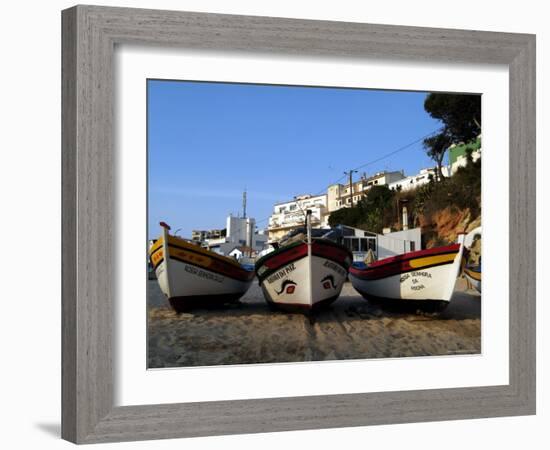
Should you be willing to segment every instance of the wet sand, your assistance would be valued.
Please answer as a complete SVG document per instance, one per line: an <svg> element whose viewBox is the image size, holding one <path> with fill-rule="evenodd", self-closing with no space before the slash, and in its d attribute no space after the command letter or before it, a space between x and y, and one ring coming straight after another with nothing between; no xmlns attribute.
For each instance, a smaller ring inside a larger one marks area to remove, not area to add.
<svg viewBox="0 0 550 450"><path fill-rule="evenodd" d="M467 289L465 280L459 279L451 302L444 311L434 314L400 311L369 303L357 294L349 282L345 284L341 296L328 310L319 312L313 321L303 315L273 311L268 308L256 280L239 305L215 309L197 309L190 313L178 314L171 309L155 280L148 280L148 368L308 361L467 354L475 354L481 352L481 297L477 292Z"/></svg>

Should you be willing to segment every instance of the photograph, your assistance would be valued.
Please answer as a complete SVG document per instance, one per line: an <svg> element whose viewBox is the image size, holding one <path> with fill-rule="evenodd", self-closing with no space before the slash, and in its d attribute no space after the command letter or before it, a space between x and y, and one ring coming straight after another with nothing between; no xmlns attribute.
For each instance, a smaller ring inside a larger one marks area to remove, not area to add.
<svg viewBox="0 0 550 450"><path fill-rule="evenodd" d="M480 94L401 91L335 87L299 86L147 79L147 369L182 367L481 354L481 255L482 247L481 190L482 120Z"/></svg>

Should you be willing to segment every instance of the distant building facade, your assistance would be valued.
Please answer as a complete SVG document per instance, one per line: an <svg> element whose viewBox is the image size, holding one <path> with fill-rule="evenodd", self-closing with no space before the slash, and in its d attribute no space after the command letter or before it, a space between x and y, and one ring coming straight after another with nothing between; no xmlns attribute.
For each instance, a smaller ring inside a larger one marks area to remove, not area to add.
<svg viewBox="0 0 550 450"><path fill-rule="evenodd" d="M364 175L357 181L353 183L351 190L349 184L334 184L329 186L327 190L327 204L329 213L337 210L343 207L349 207L361 200L372 186L390 185L389 184L405 177L402 171L385 171L376 173L372 176L368 177Z"/></svg>
<svg viewBox="0 0 550 450"><path fill-rule="evenodd" d="M449 158L450 174L454 175L459 168L467 165L467 157L468 149L472 150L471 151L472 161L477 161L481 156L481 135L474 142L467 144L462 143L457 145L453 144L449 149Z"/></svg>
<svg viewBox="0 0 550 450"><path fill-rule="evenodd" d="M437 172L437 168L424 168L417 174L405 177L401 179L389 184L388 186L391 190L402 191L407 191L415 189L430 182L430 180L435 179ZM443 176L448 176L448 168L443 165L442 170Z"/></svg>
<svg viewBox="0 0 550 450"><path fill-rule="evenodd" d="M273 208L273 212L269 219L268 228L268 236L270 241L277 241L290 231L305 225L305 214L307 210L311 210L312 214L311 218L312 222L312 226L317 228L326 226L328 222L327 194L317 195L318 196L306 195L297 196L294 200L275 204Z"/></svg>
<svg viewBox="0 0 550 450"><path fill-rule="evenodd" d="M260 252L268 241L268 236L262 231L258 232L256 229L256 222L254 218L248 217L237 217L230 214L226 220L226 228L222 230L192 230L192 240L200 244L204 247L223 255L227 255L235 248L240 247L250 249L251 252Z"/></svg>
<svg viewBox="0 0 550 450"><path fill-rule="evenodd" d="M332 230L337 242L343 245L351 251L353 255L354 261L364 261L369 250L373 252L377 260L421 249L421 229L417 228L381 234L371 232L357 228L343 225L338 225Z"/></svg>
<svg viewBox="0 0 550 450"><path fill-rule="evenodd" d="M225 237L226 230L216 229L211 230L192 230L192 240L196 242L202 242L208 239L217 239Z"/></svg>

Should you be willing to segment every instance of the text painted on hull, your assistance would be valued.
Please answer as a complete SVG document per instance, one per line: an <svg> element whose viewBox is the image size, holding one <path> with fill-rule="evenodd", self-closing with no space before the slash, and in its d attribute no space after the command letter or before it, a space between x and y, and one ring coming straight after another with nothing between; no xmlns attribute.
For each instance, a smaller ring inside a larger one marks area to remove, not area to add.
<svg viewBox="0 0 550 450"><path fill-rule="evenodd" d="M194 267L193 266L185 265L184 270L189 273L205 279L211 280L216 282L221 283L224 281L224 277L222 276L201 270Z"/></svg>
<svg viewBox="0 0 550 450"><path fill-rule="evenodd" d="M268 283L271 284L276 281L279 280L295 270L295 266L294 263L292 263L268 277L267 280Z"/></svg>
<svg viewBox="0 0 550 450"><path fill-rule="evenodd" d="M339 275L344 276L346 275L346 271L340 266L332 261L326 260L323 265L325 267L334 271L339 274Z"/></svg>

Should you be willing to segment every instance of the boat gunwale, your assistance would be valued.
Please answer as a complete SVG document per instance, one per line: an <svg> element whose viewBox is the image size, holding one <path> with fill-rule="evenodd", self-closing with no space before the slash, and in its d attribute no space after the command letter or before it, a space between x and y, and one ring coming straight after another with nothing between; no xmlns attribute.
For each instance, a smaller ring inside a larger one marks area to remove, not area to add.
<svg viewBox="0 0 550 450"><path fill-rule="evenodd" d="M261 284L267 277L289 264L293 263L309 256L308 253L298 255L294 258L285 261L276 267L267 269L261 274L258 273L258 269L267 261L272 257L279 256L287 250L295 249L302 245L308 245L304 240L299 242L296 242L278 249L264 256L256 262L255 266L256 274L260 283ZM350 259L350 265L347 267L340 262L326 255L318 255L314 254L311 255L331 261L340 266L348 273L353 256L349 250L345 247L329 240L324 239L322 240L316 240L311 244L318 244L330 246L337 249L345 251Z"/></svg>
<svg viewBox="0 0 550 450"><path fill-rule="evenodd" d="M431 249L426 249L418 250L394 256L380 260L374 262L368 266L370 268L379 267L386 264L390 264L398 262L402 262L410 260L427 256L433 256L446 254L459 253L461 244L456 243L451 245L429 248Z"/></svg>
<svg viewBox="0 0 550 450"><path fill-rule="evenodd" d="M467 276L473 279L473 280L481 282L482 273L481 270L472 270L472 268L470 267L464 267L463 271L465 274Z"/></svg>
<svg viewBox="0 0 550 450"><path fill-rule="evenodd" d="M399 269L387 274L375 275L371 275L367 269L367 268L362 269L352 266L349 271L350 275L362 281L376 281L388 278L394 276L400 276L407 273L413 272L420 271L432 268L447 265L451 265L455 262L454 259L449 261L441 262L418 267L411 267L403 269L404 268ZM380 270L380 267L375 268Z"/></svg>
<svg viewBox="0 0 550 450"><path fill-rule="evenodd" d="M264 262L272 257L303 244L307 245L307 241L303 240L286 245L282 246L271 252L263 256L255 262L256 269L264 263ZM347 252L351 259L353 258L353 254L347 248L342 245L325 238L312 238L312 244L318 243L318 244L330 246L344 250Z"/></svg>

